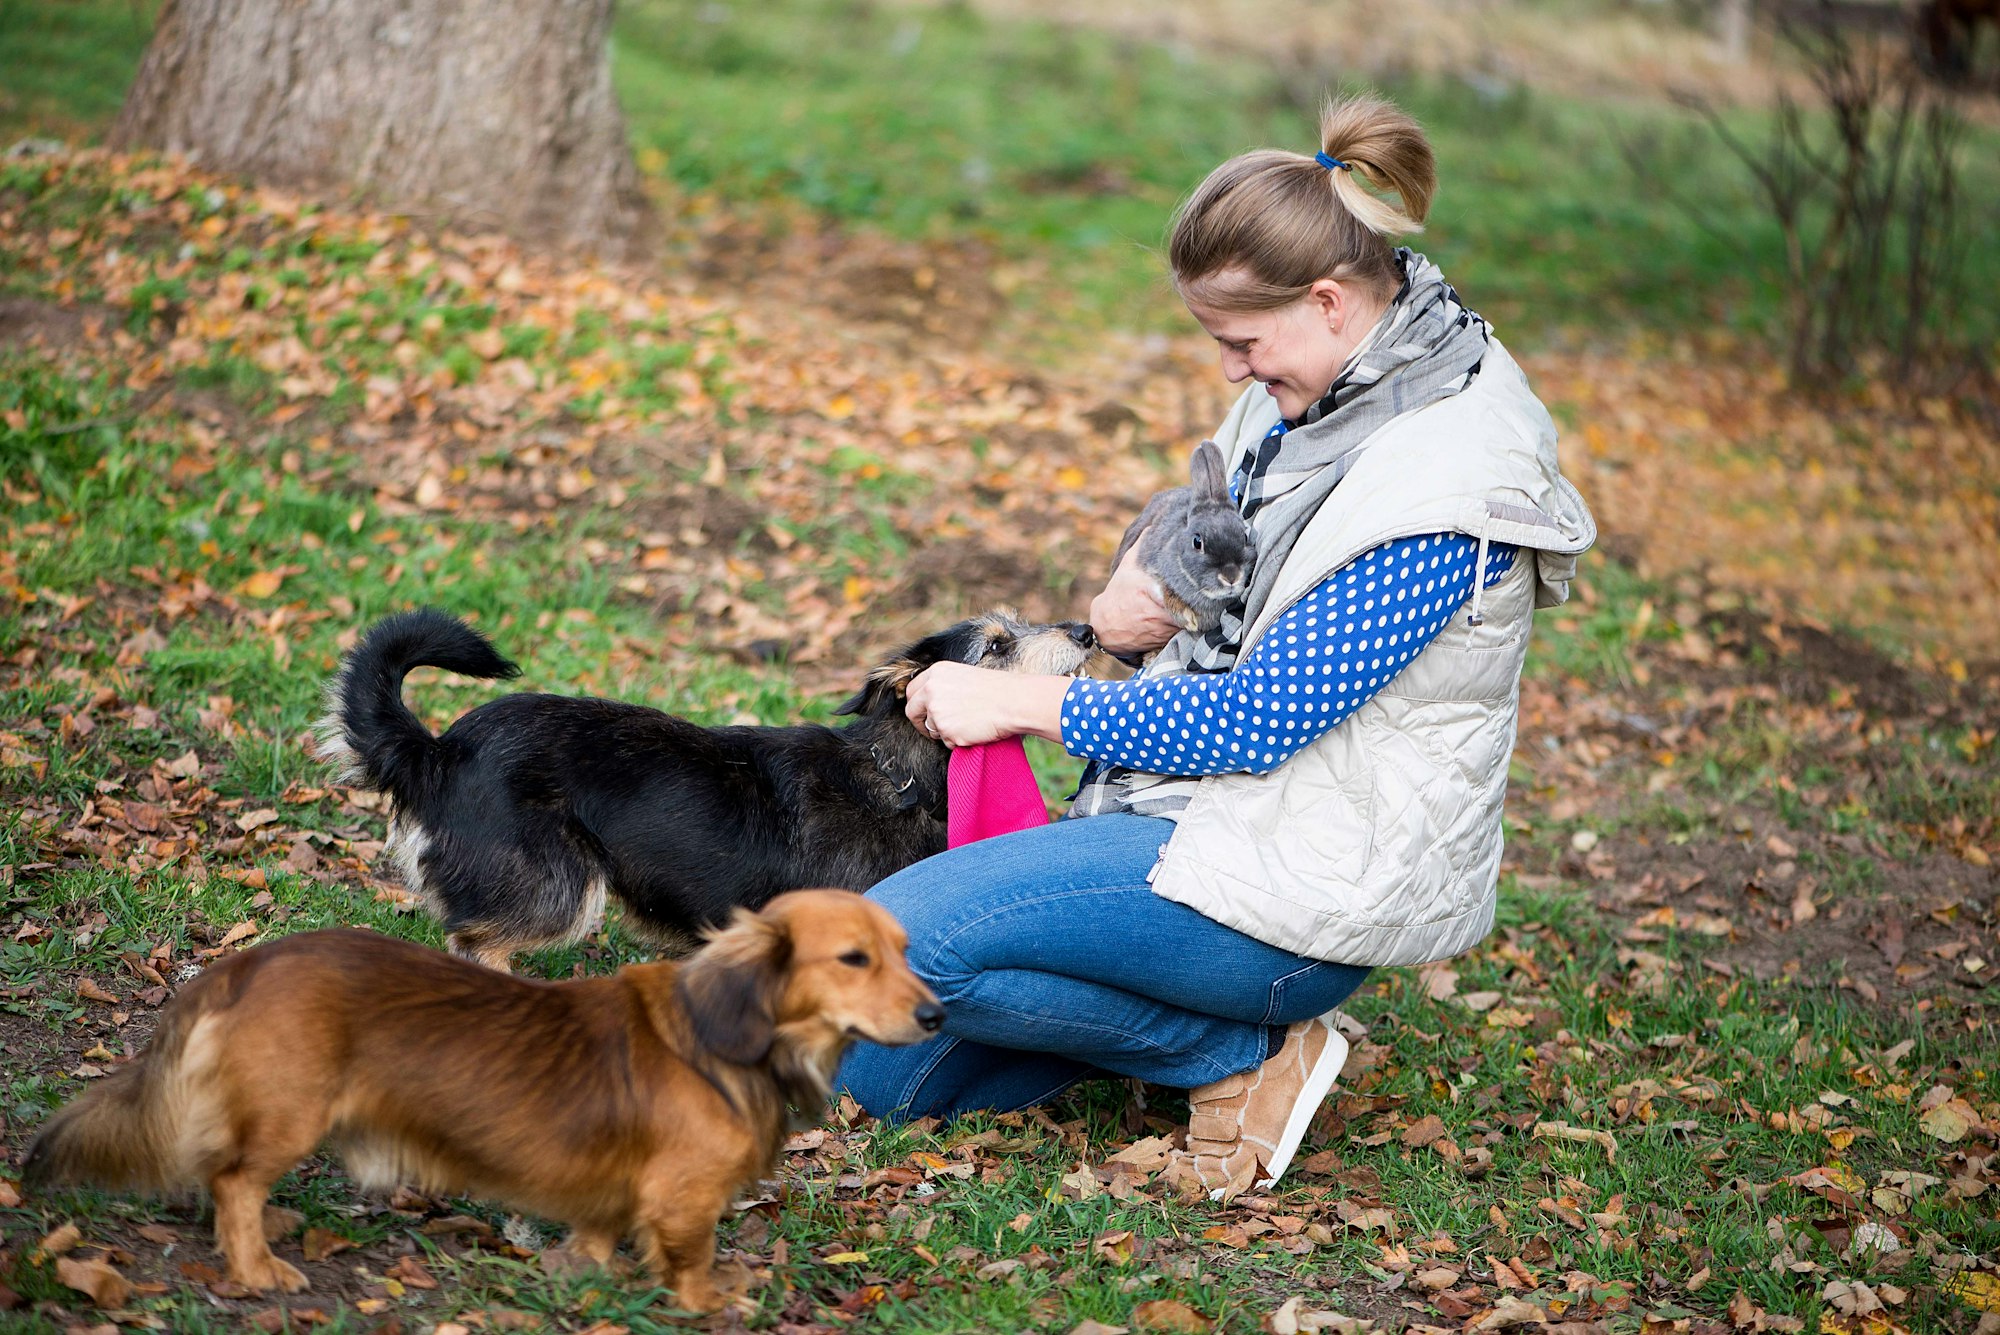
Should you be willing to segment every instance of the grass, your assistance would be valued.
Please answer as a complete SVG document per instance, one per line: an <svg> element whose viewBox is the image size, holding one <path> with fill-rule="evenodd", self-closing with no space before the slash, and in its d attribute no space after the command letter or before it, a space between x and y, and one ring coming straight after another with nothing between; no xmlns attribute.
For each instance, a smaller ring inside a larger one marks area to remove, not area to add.
<svg viewBox="0 0 2000 1335"><path fill-rule="evenodd" d="M1020 343L1050 358L1108 328L1182 331L1185 317L1164 281L1160 251L1169 212L1214 163L1257 144L1313 148L1312 113L1271 70L1239 57L1203 56L1078 29L983 18L968 5L909 10L857 0L780 0L750 7L697 0L633 0L618 8L613 71L643 170L673 185L679 211L787 200L844 224L935 241L981 241L999 257L988 278L1012 299ZM1751 199L1745 174L1677 112L1435 78L1385 86L1423 121L1435 144L1443 188L1422 245L1508 339L1529 347L1578 330L1772 328L1781 298L1772 282L1782 241ZM104 125L144 42L146 9L123 0L79 0L50 8L8 0L0 6L0 44L12 100L0 104L0 133L44 128L75 135ZM1999 187L1981 129L1968 156L1967 198L1990 198ZM1721 230L1704 229L1661 198L1684 181ZM2000 280L2000 257L1976 247L1964 281L1973 290ZM1635 176L1627 145L1654 165ZM1737 127L1754 135L1759 118L1744 114Z"/></svg>

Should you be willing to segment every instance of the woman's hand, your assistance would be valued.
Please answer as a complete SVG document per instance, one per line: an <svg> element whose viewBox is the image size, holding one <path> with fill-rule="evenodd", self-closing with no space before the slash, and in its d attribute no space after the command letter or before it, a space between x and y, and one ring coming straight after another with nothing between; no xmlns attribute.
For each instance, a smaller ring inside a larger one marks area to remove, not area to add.
<svg viewBox="0 0 2000 1335"><path fill-rule="evenodd" d="M1159 598L1155 580L1137 565L1139 542L1134 542L1103 591L1091 601L1089 621L1101 647L1116 655L1147 654L1165 645L1183 627L1169 616Z"/></svg>
<svg viewBox="0 0 2000 1335"><path fill-rule="evenodd" d="M1068 677L1012 674L950 662L933 664L911 680L906 699L906 714L920 730L954 747L975 745L1025 733L1060 741L1060 708L1070 681Z"/></svg>

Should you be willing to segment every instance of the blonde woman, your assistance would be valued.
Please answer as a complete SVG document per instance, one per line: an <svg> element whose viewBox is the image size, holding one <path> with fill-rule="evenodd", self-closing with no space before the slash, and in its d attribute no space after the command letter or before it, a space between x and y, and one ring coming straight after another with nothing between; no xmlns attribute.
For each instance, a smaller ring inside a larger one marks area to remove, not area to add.
<svg viewBox="0 0 2000 1335"><path fill-rule="evenodd" d="M1090 607L1100 641L1115 652L1159 652L1141 675L1118 684L1012 676L947 663L930 668L909 689L909 716L953 746L1034 733L1091 760L1068 820L931 857L871 890L909 929L911 962L948 1007L942 1038L912 1049L857 1048L841 1082L871 1112L902 1117L1028 1106L1091 1074L1114 1073L1190 1090L1188 1167L1216 1194L1276 1179L1290 1162L1346 1055L1333 1012L1373 967L1439 960L1479 943L1494 919L1506 781L1532 610L1560 603L1595 526L1557 466L1555 428L1512 357L1426 258L1389 240L1421 229L1437 186L1432 150L1418 124L1387 101L1358 97L1326 107L1319 152L1250 151L1214 169L1175 215L1168 257L1188 312L1217 343L1224 376L1247 387L1215 434L1259 554L1244 601L1209 635L1178 631L1129 559Z"/></svg>

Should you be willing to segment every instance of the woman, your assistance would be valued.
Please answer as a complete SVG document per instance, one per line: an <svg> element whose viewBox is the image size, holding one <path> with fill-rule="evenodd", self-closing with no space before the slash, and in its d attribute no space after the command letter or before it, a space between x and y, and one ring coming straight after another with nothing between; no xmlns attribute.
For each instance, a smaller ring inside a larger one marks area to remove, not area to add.
<svg viewBox="0 0 2000 1335"><path fill-rule="evenodd" d="M914 1049L857 1048L840 1081L870 1113L909 1116L1028 1106L1093 1073L1111 1072L1190 1089L1190 1166L1215 1194L1279 1177L1346 1054L1332 1015L1373 966L1444 959L1481 941L1494 918L1506 780L1531 611L1560 602L1595 529L1581 499L1557 470L1554 426L1515 362L1426 259L1385 239L1421 228L1436 186L1433 152L1417 124L1387 102L1356 98L1325 109L1318 155L1254 151L1218 166L1176 214L1169 249L1176 286L1193 317L1216 340L1229 381L1252 380L1216 434L1258 553L1243 605L1206 637L1178 631L1129 557L1090 608L1100 641L1113 652L1160 652L1140 676L1115 684L1007 675L947 663L927 669L908 690L909 717L954 747L1034 733L1091 759L1068 821L958 848L890 877L870 892L908 927L911 963L948 1006L943 1038Z"/></svg>

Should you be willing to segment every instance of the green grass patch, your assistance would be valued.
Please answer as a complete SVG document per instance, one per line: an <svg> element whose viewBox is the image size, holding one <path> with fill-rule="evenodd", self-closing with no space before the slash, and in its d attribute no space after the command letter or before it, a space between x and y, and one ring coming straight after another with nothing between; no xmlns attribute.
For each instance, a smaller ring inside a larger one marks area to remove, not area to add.
<svg viewBox="0 0 2000 1335"><path fill-rule="evenodd" d="M968 6L909 9L844 0L781 0L753 7L696 0L635 0L618 8L613 69L642 167L671 181L688 201L712 196L745 206L783 196L842 223L915 239L985 241L1002 261L990 278L1011 298L1028 343L1051 355L1104 327L1185 330L1185 316L1164 280L1160 250L1170 209L1215 163L1254 145L1314 148L1313 112L1261 62L1123 39L1081 28L985 18ZM1423 120L1436 145L1442 187L1429 231L1419 241L1508 339L1530 346L1572 329L1774 327L1781 299L1771 281L1783 242L1751 197L1745 172L1680 113L1641 103L1600 101L1435 77L1384 86ZM74 136L104 126L142 46L147 12L122 0L84 0L52 6L0 4L0 85L17 90L0 107L0 132L43 128ZM2000 191L1988 130L1978 129L1969 145L1966 196L1974 208ZM1976 247L1964 282L1974 290L2000 279L2000 257ZM1666 200L1666 183L1699 199L1716 226L1706 230ZM1990 336L1995 316L1975 302L1965 313L1971 342ZM1625 147L1637 144L1653 167L1635 174ZM1736 128L1755 138L1761 117L1743 112Z"/></svg>

